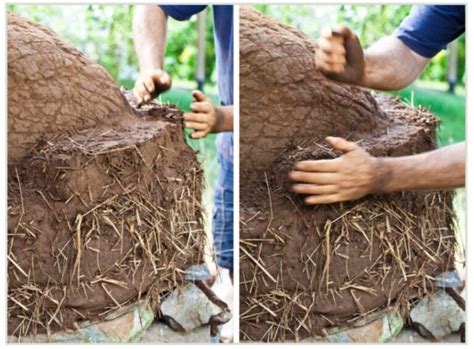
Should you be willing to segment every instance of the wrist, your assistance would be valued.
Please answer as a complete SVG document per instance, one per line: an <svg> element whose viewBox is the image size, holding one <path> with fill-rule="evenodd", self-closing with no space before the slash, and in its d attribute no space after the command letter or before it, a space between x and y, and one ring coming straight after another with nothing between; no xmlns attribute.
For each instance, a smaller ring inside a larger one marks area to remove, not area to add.
<svg viewBox="0 0 474 349"><path fill-rule="evenodd" d="M393 191L393 165L389 158L378 158L374 157L374 170L373 188L372 193L388 193Z"/></svg>
<svg viewBox="0 0 474 349"><path fill-rule="evenodd" d="M214 107L215 113L215 123L211 131L213 133L220 133L223 127L225 115L223 109L220 107Z"/></svg>
<svg viewBox="0 0 474 349"><path fill-rule="evenodd" d="M362 74L360 84L360 86L367 88L371 88L372 84L371 80L371 73L373 70L373 65L370 59L370 57L369 59L365 53L364 54L364 61L362 69Z"/></svg>

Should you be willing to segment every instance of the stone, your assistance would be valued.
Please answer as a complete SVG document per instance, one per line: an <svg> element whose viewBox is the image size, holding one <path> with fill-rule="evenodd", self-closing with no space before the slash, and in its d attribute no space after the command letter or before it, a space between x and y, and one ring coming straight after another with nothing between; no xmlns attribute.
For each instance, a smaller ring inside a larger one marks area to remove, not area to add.
<svg viewBox="0 0 474 349"><path fill-rule="evenodd" d="M441 339L436 341L423 337L417 332L411 328L405 327L397 336L390 341L390 343L460 343L460 333L453 333L449 334Z"/></svg>
<svg viewBox="0 0 474 349"><path fill-rule="evenodd" d="M194 343L192 344L201 343L210 343L210 326L207 325L196 328L188 332L181 332L175 331L168 326L164 322L155 321L141 338L140 343Z"/></svg>
<svg viewBox="0 0 474 349"><path fill-rule="evenodd" d="M435 286L439 288L457 288L462 286L462 282L460 277L457 271L448 271L436 276L435 281Z"/></svg>
<svg viewBox="0 0 474 349"><path fill-rule="evenodd" d="M199 289L194 283L188 283L183 287L175 289L163 302L160 306L161 313L161 317L169 326L175 330L187 332L201 326L209 323L213 318L218 317L226 311L222 308L210 301L204 292Z"/></svg>
<svg viewBox="0 0 474 349"><path fill-rule="evenodd" d="M403 327L404 323L403 317L396 311L388 311L382 313L380 317L372 321L370 321L362 325L353 327L330 335L327 338L329 342L342 343L384 343L389 341L399 333Z"/></svg>
<svg viewBox="0 0 474 349"><path fill-rule="evenodd" d="M440 290L433 294L434 295L424 297L410 312L410 319L415 329L423 336L432 339L438 340L453 332L458 331L463 323L465 322L465 313L453 298L444 290Z"/></svg>

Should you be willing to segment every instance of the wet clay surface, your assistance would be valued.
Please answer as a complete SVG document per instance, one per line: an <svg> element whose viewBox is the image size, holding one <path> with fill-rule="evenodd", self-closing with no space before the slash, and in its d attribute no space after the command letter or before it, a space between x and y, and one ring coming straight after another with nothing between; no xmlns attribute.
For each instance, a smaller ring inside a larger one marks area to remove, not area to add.
<svg viewBox="0 0 474 349"><path fill-rule="evenodd" d="M201 205L202 172L194 152L184 141L181 111L174 107L154 104L136 110L131 93L122 94L118 88L110 86L111 92L104 101L72 99L67 103L78 113L66 130L49 129L48 120L34 131L42 134L34 139L33 134L26 136L29 151L11 152L8 167L8 334L17 336L75 329L75 322L100 320L111 312L145 297L158 311L160 297L182 283L184 269L193 264L202 263L204 240ZM10 97L16 94L14 85L9 87L9 125L15 126L8 132L19 139L28 132L17 133L17 123L29 110ZM94 119L104 108L118 113L109 115L115 125ZM95 85L102 85L104 77L99 75L76 77ZM58 38L45 36L44 40L54 42L53 48L69 47ZM81 85L72 80L64 84L81 95ZM32 55L28 60L33 64L44 64L43 59L55 59ZM38 109L37 123L42 124L42 103L32 99ZM85 69L95 69L95 63L74 62ZM81 115L95 125L81 128ZM16 74L9 64L9 77ZM47 34L54 35L42 27L38 27ZM24 26L37 26L25 21ZM10 109L19 111L10 115ZM15 18L19 23L26 20Z"/></svg>
<svg viewBox="0 0 474 349"><path fill-rule="evenodd" d="M74 129L79 130L102 123L113 125L134 112L120 92L111 76L99 65L91 60L48 28L13 13L7 14L8 65L8 160L17 160L31 150L39 136L56 134Z"/></svg>
<svg viewBox="0 0 474 349"><path fill-rule="evenodd" d="M398 156L418 153L435 148L436 119L425 111L412 109L392 98L373 94L359 88L330 81L315 70L313 59L314 46L302 33L246 8L241 8L240 19L241 108L240 113L241 205L240 256L241 338L245 340L268 341L296 340L315 335L324 335L326 328L350 323L365 315L386 308L389 304L397 305L406 312L412 299L432 291L434 275L453 268L452 196L451 192L410 193L370 196L353 202L309 207L304 205L300 197L290 192L287 174L298 160L333 158L339 155L327 147L324 141L325 136L340 136L359 143L372 154L378 156Z"/></svg>

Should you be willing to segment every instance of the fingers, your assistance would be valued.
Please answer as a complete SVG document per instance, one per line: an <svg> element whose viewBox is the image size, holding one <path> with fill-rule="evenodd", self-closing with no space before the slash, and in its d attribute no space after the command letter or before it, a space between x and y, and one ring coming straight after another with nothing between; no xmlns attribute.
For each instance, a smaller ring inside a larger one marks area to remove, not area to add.
<svg viewBox="0 0 474 349"><path fill-rule="evenodd" d="M322 185L326 185L338 183L338 175L331 173L307 172L297 171L293 171L289 173L289 177L292 181L313 184Z"/></svg>
<svg viewBox="0 0 474 349"><path fill-rule="evenodd" d="M137 81L134 86L133 93L137 102L138 106L144 103L148 103L155 97L159 94L169 89L171 85L171 78L167 73L160 69L156 69L154 70L145 72Z"/></svg>
<svg viewBox="0 0 474 349"><path fill-rule="evenodd" d="M347 153L356 150L360 148L356 143L352 142L350 142L342 138L338 137L328 137L327 136L326 141L331 147L344 153Z"/></svg>
<svg viewBox="0 0 474 349"><path fill-rule="evenodd" d="M155 84L161 87L162 91L165 91L170 88L172 83L171 78L168 73L164 72L166 71L161 71L161 73L159 74L157 74L157 76Z"/></svg>
<svg viewBox="0 0 474 349"><path fill-rule="evenodd" d="M335 172L338 168L336 160L309 160L305 161L302 161L295 164L295 170L309 172Z"/></svg>
<svg viewBox="0 0 474 349"><path fill-rule="evenodd" d="M187 128L190 128L197 132L190 133L191 138L196 139L206 137L210 132L210 127L208 121L208 115L204 114L194 113L185 113L184 116L185 124L183 125Z"/></svg>
<svg viewBox="0 0 474 349"><path fill-rule="evenodd" d="M209 102L209 100L207 96L202 92L198 90L196 90L192 92L192 94L194 98L197 102Z"/></svg>
<svg viewBox="0 0 474 349"><path fill-rule="evenodd" d="M194 102L190 104L190 108L193 112L198 113L208 113L211 111L212 107L212 105L207 101L203 102Z"/></svg>
<svg viewBox="0 0 474 349"><path fill-rule="evenodd" d="M155 85L153 81L150 77L143 79L143 83L147 91L150 95L154 93L155 89Z"/></svg>
<svg viewBox="0 0 474 349"><path fill-rule="evenodd" d="M138 106L145 102L148 102L151 98L150 94L144 84L143 80L139 80L135 85L133 92L134 95Z"/></svg>
<svg viewBox="0 0 474 349"><path fill-rule="evenodd" d="M327 54L341 55L345 57L346 51L344 46L344 42L342 37L336 37L331 36L327 37L322 37L317 41L318 47L319 50Z"/></svg>
<svg viewBox="0 0 474 349"><path fill-rule="evenodd" d="M207 123L208 119L208 117L206 114L194 113L185 113L184 116L184 120L186 121L203 123Z"/></svg>
<svg viewBox="0 0 474 349"><path fill-rule="evenodd" d="M207 137L206 136L210 133L206 131L199 131L191 133L191 138L196 139Z"/></svg>
<svg viewBox="0 0 474 349"><path fill-rule="evenodd" d="M189 135L194 139L204 138L211 132L212 128L212 117L213 107L210 101L206 95L202 92L198 90L194 90L192 94L195 101L189 105L193 113L185 113L184 117L185 121L185 127L194 129L196 131Z"/></svg>
<svg viewBox="0 0 474 349"><path fill-rule="evenodd" d="M208 127L208 125L204 123L192 122L186 122L185 125L186 128L191 128L195 130L206 130Z"/></svg>
<svg viewBox="0 0 474 349"><path fill-rule="evenodd" d="M344 25L340 24L332 27L331 30L332 35L337 36L341 36L345 39L351 39L354 35L354 34L349 27L348 27Z"/></svg>
<svg viewBox="0 0 474 349"><path fill-rule="evenodd" d="M344 73L346 61L346 52L344 44L344 39L340 36L333 36L329 33L324 35L317 41L316 60L317 68L326 73L339 74Z"/></svg>
<svg viewBox="0 0 474 349"><path fill-rule="evenodd" d="M336 194L332 194L330 195L317 195L309 196L304 199L305 204L309 205L326 204L330 204L343 201L347 201Z"/></svg>
<svg viewBox="0 0 474 349"><path fill-rule="evenodd" d="M303 184L296 184L292 186L293 191L300 194L315 195L326 195L336 193L338 187L334 185L323 185Z"/></svg>
<svg viewBox="0 0 474 349"><path fill-rule="evenodd" d="M337 25L332 28L323 32L322 36L317 40L316 59L316 65L318 69L330 77L337 80L341 79L348 82L359 82L362 77L364 66L364 54L357 35L344 25Z"/></svg>

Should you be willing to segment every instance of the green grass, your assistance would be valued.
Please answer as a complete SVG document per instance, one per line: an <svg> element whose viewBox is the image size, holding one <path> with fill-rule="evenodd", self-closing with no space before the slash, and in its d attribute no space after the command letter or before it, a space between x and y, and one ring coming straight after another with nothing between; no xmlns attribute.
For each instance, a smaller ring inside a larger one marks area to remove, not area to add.
<svg viewBox="0 0 474 349"><path fill-rule="evenodd" d="M421 106L429 110L442 120L438 131L437 140L439 145L443 146L463 141L465 140L465 96L456 94L450 94L441 90L423 88L416 85L412 85L404 89L395 93L407 102L417 107Z"/></svg>

